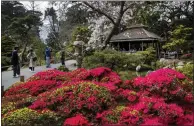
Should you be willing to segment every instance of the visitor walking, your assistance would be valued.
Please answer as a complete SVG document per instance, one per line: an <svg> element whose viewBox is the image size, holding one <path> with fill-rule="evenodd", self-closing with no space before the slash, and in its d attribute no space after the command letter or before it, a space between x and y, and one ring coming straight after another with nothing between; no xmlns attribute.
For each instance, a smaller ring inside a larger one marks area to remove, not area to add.
<svg viewBox="0 0 194 126"><path fill-rule="evenodd" d="M11 62L13 66L13 77L15 78L20 76L20 67L19 60L18 51L19 47L15 46L17 47L14 47L14 49L12 53Z"/></svg>
<svg viewBox="0 0 194 126"><path fill-rule="evenodd" d="M29 55L28 53L27 57L29 60L29 68L31 72L35 72L35 67L37 58L35 53L32 48L31 50L30 48Z"/></svg>
<svg viewBox="0 0 194 126"><path fill-rule="evenodd" d="M51 52L50 49L47 45L45 52L46 62L46 68L50 68Z"/></svg>
<svg viewBox="0 0 194 126"><path fill-rule="evenodd" d="M65 65L65 52L63 50L61 53L61 61L62 65Z"/></svg>

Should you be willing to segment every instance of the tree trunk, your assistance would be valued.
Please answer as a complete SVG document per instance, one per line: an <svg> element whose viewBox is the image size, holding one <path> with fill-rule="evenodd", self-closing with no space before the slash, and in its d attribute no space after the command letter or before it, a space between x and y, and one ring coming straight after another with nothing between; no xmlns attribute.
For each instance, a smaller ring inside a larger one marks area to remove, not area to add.
<svg viewBox="0 0 194 126"><path fill-rule="evenodd" d="M109 19L113 25L112 31L111 29L110 32L103 43L106 45L103 47L104 50L107 46L108 43L109 45L109 42L112 36L114 35L116 29L117 30L118 30L122 17L125 12L126 11L130 8L128 7L124 9L125 1L120 1L120 9L118 17L117 16L116 23L113 19L113 18L108 15L108 14L104 12L99 9L98 9L91 5L87 2L83 2L83 3L92 9L92 10L97 12L98 13L103 15Z"/></svg>
<svg viewBox="0 0 194 126"><path fill-rule="evenodd" d="M103 49L105 49L107 45L107 43L108 45L110 40L114 34L115 30L118 30L121 20L125 11L124 10L124 6L125 2L123 1L121 1L121 5L119 15L112 29L107 37L104 42L105 46Z"/></svg>
<svg viewBox="0 0 194 126"><path fill-rule="evenodd" d="M24 59L24 54L26 50L27 44L29 42L26 41L24 45L23 52L22 50L21 57L21 64L20 65L22 66Z"/></svg>

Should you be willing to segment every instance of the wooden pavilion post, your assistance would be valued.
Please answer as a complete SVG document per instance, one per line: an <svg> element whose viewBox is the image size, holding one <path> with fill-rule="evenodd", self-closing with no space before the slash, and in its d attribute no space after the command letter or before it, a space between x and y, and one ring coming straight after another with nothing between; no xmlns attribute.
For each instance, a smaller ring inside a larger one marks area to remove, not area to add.
<svg viewBox="0 0 194 126"><path fill-rule="evenodd" d="M156 44L157 58L160 58L159 45L159 41L157 41Z"/></svg>
<svg viewBox="0 0 194 126"><path fill-rule="evenodd" d="M152 40L153 48L156 48L154 46L154 42Z"/></svg>
<svg viewBox="0 0 194 126"><path fill-rule="evenodd" d="M130 50L130 41L129 43L129 52Z"/></svg>
<svg viewBox="0 0 194 126"><path fill-rule="evenodd" d="M142 44L142 52L143 50L143 40L141 46Z"/></svg>
<svg viewBox="0 0 194 126"><path fill-rule="evenodd" d="M118 41L118 51L120 51L120 45Z"/></svg>

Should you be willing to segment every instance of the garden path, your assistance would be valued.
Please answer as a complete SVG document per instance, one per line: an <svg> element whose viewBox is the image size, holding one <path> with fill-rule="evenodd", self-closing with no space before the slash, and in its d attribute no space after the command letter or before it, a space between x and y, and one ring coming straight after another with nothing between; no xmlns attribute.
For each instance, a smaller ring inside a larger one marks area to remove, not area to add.
<svg viewBox="0 0 194 126"><path fill-rule="evenodd" d="M13 78L13 71L4 71L1 76L2 78L1 82L1 86L4 86L4 90L5 90L10 86L16 82L20 81L20 78ZM47 70L59 67L62 64L60 63L56 64L51 64L51 68L46 68L45 64L44 66L39 66L35 67L35 71L34 73L30 72L28 68L25 68L21 69L21 75L24 75L25 80L29 78L31 76L38 72L45 70ZM73 70L77 68L73 64L77 62L74 60L67 60L65 63L66 67L70 70Z"/></svg>

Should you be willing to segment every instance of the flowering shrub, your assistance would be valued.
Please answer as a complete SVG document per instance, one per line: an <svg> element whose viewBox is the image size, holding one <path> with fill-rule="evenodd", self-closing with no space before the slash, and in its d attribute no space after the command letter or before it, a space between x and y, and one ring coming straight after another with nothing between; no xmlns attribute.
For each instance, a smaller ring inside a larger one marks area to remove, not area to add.
<svg viewBox="0 0 194 126"><path fill-rule="evenodd" d="M35 96L39 94L48 90L50 90L54 88L56 88L56 87L61 85L62 84L53 80L35 80L37 81L33 81L27 82L23 84L21 84L12 88L7 91L6 90L5 96L13 95L18 94L30 94Z"/></svg>
<svg viewBox="0 0 194 126"><path fill-rule="evenodd" d="M189 54L185 54L180 57L182 59L187 59L192 58L192 53L187 53Z"/></svg>
<svg viewBox="0 0 194 126"><path fill-rule="evenodd" d="M147 91L147 95L158 95L166 98L167 101L177 100L183 100L184 102L184 97L186 97L189 92L190 94L191 90L192 89L184 88L184 81L188 81L187 80L186 76L172 69L160 69L156 71L149 74L145 77L138 77L133 80L133 87L139 91Z"/></svg>
<svg viewBox="0 0 194 126"><path fill-rule="evenodd" d="M48 110L40 112L35 111L28 108L21 108L23 109L18 109L14 111L10 112L5 115L4 116L2 120L2 126L24 126L41 125L49 125L56 124L56 122L58 118L56 114L51 112L51 111ZM44 120L45 119L47 120Z"/></svg>
<svg viewBox="0 0 194 126"><path fill-rule="evenodd" d="M125 110L127 108L124 106L116 106L114 109L108 110L101 113L97 113L96 119L100 120L102 124L117 124L120 118L121 114L121 112Z"/></svg>
<svg viewBox="0 0 194 126"><path fill-rule="evenodd" d="M55 70L48 70L40 72L37 73L28 79L27 80L27 81L42 80L53 80L60 81L58 80L64 81L68 79L68 76L64 76L66 75L66 72L64 72L57 70L53 69Z"/></svg>
<svg viewBox="0 0 194 126"><path fill-rule="evenodd" d="M90 125L88 121L83 115L79 114L78 114L74 117L72 117L65 120L64 125L65 126L77 126L75 125L84 126L89 126Z"/></svg>
<svg viewBox="0 0 194 126"><path fill-rule="evenodd" d="M29 104L30 106L32 102L35 101L35 97L27 94L15 94L17 95L12 95L3 97L2 100L2 108L1 112L2 112L1 114L3 115L10 111L18 109L29 106Z"/></svg>
<svg viewBox="0 0 194 126"><path fill-rule="evenodd" d="M61 112L64 113L65 111L66 115L70 114L75 111L82 111L85 113L90 114L94 114L99 111L102 111L104 107L105 108L109 106L113 103L109 90L104 87L98 85L94 83L88 82L80 82L78 85L78 83L73 85L65 86L57 89L51 92L46 93L38 96L37 100L30 106L31 109L35 109L39 110L47 108L53 110L54 110L59 113Z"/></svg>
<svg viewBox="0 0 194 126"><path fill-rule="evenodd" d="M89 70L83 68L70 72L63 72L56 70L51 70L40 72L29 78L27 82L15 84L6 91L2 99L2 126L17 125L54 125L58 126L67 125L71 126L74 125L100 125L107 124L130 125L177 125L193 125L193 111L191 106L187 107L183 105L185 104L193 106L193 95L191 92L192 82L183 74L171 69L160 69L150 73L144 77L137 77L131 80L126 80L122 82L118 74L105 67L100 67Z"/></svg>
<svg viewBox="0 0 194 126"><path fill-rule="evenodd" d="M2 122L2 126L7 126L16 125L14 126L18 125L22 125L25 126L23 125L29 126L37 123L37 118L38 120L39 115L36 111L26 108L21 108L23 109L19 109L12 112L8 113L3 117Z"/></svg>

